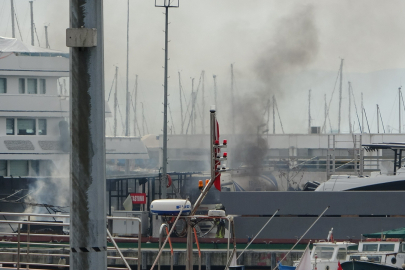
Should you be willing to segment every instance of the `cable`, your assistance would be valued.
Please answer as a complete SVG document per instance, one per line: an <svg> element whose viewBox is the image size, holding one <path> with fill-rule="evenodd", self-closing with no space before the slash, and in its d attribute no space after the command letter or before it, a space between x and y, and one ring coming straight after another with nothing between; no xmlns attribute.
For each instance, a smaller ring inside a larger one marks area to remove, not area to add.
<svg viewBox="0 0 405 270"><path fill-rule="evenodd" d="M39 40L36 28L35 23L34 24L34 30L37 38L38 44L39 48L40 47L40 43Z"/></svg>
<svg viewBox="0 0 405 270"><path fill-rule="evenodd" d="M383 130L385 134L385 129L382 117L381 112L381 110L379 110L379 113L382 124Z"/></svg>
<svg viewBox="0 0 405 270"><path fill-rule="evenodd" d="M360 132L361 134L362 132L362 128L360 124L359 116L358 114L357 107L354 94L353 92L353 88L352 87L350 83L351 93L353 97L354 104L355 106L356 114L358 121Z"/></svg>
<svg viewBox="0 0 405 270"><path fill-rule="evenodd" d="M331 97L328 105L327 112L327 117L329 116L329 112L331 103L333 96L334 92L335 92L338 79L340 75L340 68L339 68L337 77L336 78L334 89L333 89ZM324 133L326 129L326 117L324 123L322 130L323 128ZM332 131L332 126L331 129Z"/></svg>
<svg viewBox="0 0 405 270"><path fill-rule="evenodd" d="M366 120L369 132L369 134L370 132L371 134L370 129L367 116L365 109L366 108L363 108Z"/></svg>

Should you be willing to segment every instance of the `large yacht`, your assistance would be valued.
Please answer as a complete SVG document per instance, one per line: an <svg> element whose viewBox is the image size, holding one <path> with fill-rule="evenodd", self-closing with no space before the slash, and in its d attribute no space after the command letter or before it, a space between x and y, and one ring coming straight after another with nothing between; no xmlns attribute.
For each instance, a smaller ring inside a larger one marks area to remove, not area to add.
<svg viewBox="0 0 405 270"><path fill-rule="evenodd" d="M69 76L69 58L68 54L57 51L27 45L17 39L0 37L0 176L7 177L32 176L50 176L53 170L57 170L56 163L67 163L68 159L69 141L68 121L69 111L69 103L66 92L58 88L58 79Z"/></svg>

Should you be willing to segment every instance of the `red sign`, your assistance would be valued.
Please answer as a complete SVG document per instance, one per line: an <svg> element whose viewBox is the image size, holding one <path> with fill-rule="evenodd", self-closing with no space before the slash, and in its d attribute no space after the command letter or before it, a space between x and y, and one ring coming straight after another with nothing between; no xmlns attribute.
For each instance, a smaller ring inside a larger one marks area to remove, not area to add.
<svg viewBox="0 0 405 270"><path fill-rule="evenodd" d="M130 194L132 200L132 204L145 204L146 202L146 193L130 193Z"/></svg>

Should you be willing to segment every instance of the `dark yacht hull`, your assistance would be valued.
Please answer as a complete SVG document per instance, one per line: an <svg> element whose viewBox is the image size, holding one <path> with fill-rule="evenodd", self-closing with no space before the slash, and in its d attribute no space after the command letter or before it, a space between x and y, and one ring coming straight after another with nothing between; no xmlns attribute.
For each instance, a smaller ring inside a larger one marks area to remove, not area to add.
<svg viewBox="0 0 405 270"><path fill-rule="evenodd" d="M402 268L375 263L363 261L347 261L349 262L345 262L341 263L343 270L393 270L402 269Z"/></svg>

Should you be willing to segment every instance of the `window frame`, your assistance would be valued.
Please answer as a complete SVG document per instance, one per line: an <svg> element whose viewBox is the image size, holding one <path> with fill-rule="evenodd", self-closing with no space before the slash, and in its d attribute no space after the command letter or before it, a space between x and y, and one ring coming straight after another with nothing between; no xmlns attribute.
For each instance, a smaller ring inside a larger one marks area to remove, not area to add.
<svg viewBox="0 0 405 270"><path fill-rule="evenodd" d="M15 118L6 118L6 135L15 135L16 131L15 133L15 126L16 128L15 122ZM13 120L13 131L12 133L8 133L7 124L8 124L8 120Z"/></svg>
<svg viewBox="0 0 405 270"><path fill-rule="evenodd" d="M37 125L36 121L37 122L35 118L34 119L30 118L17 118L17 135L29 135L27 136L37 135ZM20 130L18 125L19 121L20 120L32 120L34 124L34 132L32 133L20 134Z"/></svg>
<svg viewBox="0 0 405 270"><path fill-rule="evenodd" d="M37 119L38 121L37 128L38 126L37 131L37 135L47 135L47 119L41 118ZM40 121L44 121L45 125L45 132L41 134L40 131L41 131L40 126Z"/></svg>
<svg viewBox="0 0 405 270"><path fill-rule="evenodd" d="M4 81L4 86L5 92L0 92L0 94L6 94L7 92L7 78L1 77L0 78L0 83L3 79Z"/></svg>

